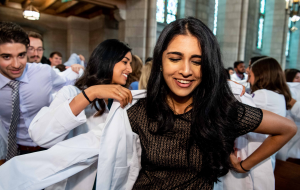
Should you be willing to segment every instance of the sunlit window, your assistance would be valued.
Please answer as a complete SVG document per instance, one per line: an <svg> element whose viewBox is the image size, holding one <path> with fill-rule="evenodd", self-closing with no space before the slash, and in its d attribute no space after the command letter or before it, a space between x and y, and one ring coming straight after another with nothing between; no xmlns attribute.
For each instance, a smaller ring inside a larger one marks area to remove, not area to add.
<svg viewBox="0 0 300 190"><path fill-rule="evenodd" d="M287 34L286 47L285 55L288 56L289 56L290 47L291 35L291 31L289 30ZM291 19L292 18L289 18L289 24L288 28L291 28L291 22L292 24Z"/></svg>
<svg viewBox="0 0 300 190"><path fill-rule="evenodd" d="M168 24L175 20L176 20L177 14L178 0L157 0L157 5L156 18L157 22L164 23L168 23Z"/></svg>
<svg viewBox="0 0 300 190"><path fill-rule="evenodd" d="M214 15L214 26L213 31L214 35L216 35L217 29L217 23L218 9L218 0L215 0L215 4Z"/></svg>
<svg viewBox="0 0 300 190"><path fill-rule="evenodd" d="M263 31L265 19L265 0L260 0L259 17L258 23L258 27L257 44L257 49L261 49L263 44Z"/></svg>

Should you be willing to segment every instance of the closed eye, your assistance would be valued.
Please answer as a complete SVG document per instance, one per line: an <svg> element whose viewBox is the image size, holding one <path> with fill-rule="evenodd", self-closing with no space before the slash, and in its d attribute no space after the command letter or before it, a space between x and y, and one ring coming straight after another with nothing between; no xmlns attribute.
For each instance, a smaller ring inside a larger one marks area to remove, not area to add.
<svg viewBox="0 0 300 190"><path fill-rule="evenodd" d="M168 59L172 61L172 62L176 62L182 59L178 59L170 58Z"/></svg>
<svg viewBox="0 0 300 190"><path fill-rule="evenodd" d="M191 61L194 63L198 65L201 65L201 61Z"/></svg>

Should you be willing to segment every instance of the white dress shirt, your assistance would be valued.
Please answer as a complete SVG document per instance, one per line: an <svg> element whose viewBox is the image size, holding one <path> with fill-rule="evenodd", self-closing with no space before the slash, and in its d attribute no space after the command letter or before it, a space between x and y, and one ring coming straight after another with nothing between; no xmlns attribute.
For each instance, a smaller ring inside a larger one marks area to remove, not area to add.
<svg viewBox="0 0 300 190"><path fill-rule="evenodd" d="M31 63L27 63L22 76L16 79L17 80L21 81L19 89L20 107L20 120L17 129L17 144L28 146L38 146L30 139L28 132L28 128L31 122L34 117L42 107L49 105L52 100L52 93L56 92L65 85L72 84L75 80L70 80L66 77L60 76L53 71L49 65ZM12 107L12 102L11 95L12 89L6 84L11 80L0 74L0 98L1 102L0 107L0 118L2 130L0 130L1 136L5 138L9 130L10 124L11 115ZM1 155L2 158L5 155Z"/></svg>
<svg viewBox="0 0 300 190"><path fill-rule="evenodd" d="M250 88L250 84L247 82L248 78L248 75L245 73L243 73L244 77L244 79L240 79L235 72L234 74L230 75L230 78L231 80L236 82L246 87L246 88Z"/></svg>

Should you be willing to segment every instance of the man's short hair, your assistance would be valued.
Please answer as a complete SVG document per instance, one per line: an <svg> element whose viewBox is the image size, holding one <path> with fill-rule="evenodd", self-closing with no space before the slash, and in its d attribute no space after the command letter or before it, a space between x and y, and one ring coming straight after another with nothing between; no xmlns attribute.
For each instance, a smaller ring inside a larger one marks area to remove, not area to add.
<svg viewBox="0 0 300 190"><path fill-rule="evenodd" d="M238 65L242 63L244 63L244 61L238 61L234 62L234 68L237 68Z"/></svg>
<svg viewBox="0 0 300 190"><path fill-rule="evenodd" d="M28 33L28 37L37 38L41 40L43 43L43 40L42 35L36 32L31 31L29 32Z"/></svg>
<svg viewBox="0 0 300 190"><path fill-rule="evenodd" d="M30 42L27 34L20 26L12 22L0 22L0 45L6 43L19 43L24 44L26 48L28 47Z"/></svg>
<svg viewBox="0 0 300 190"><path fill-rule="evenodd" d="M50 58L53 58L54 55L59 55L57 56L62 57L62 54L59 52L53 52L50 54Z"/></svg>

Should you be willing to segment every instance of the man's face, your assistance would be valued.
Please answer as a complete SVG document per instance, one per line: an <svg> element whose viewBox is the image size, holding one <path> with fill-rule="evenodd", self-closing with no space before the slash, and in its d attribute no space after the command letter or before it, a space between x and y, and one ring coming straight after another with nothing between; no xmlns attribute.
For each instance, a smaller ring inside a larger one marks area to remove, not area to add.
<svg viewBox="0 0 300 190"><path fill-rule="evenodd" d="M49 59L51 63L51 66L56 66L60 64L62 64L62 57L61 57L56 54L54 54L54 55L51 59L51 56Z"/></svg>
<svg viewBox="0 0 300 190"><path fill-rule="evenodd" d="M236 72L240 73L241 74L245 73L245 64L244 63L240 63L237 67L236 69L235 67Z"/></svg>
<svg viewBox="0 0 300 190"><path fill-rule="evenodd" d="M27 51L28 61L28 62L33 63L33 62L38 63L40 63L43 55L43 45L42 41L38 38L29 37L30 43L30 45Z"/></svg>
<svg viewBox="0 0 300 190"><path fill-rule="evenodd" d="M6 43L0 45L0 73L4 76L12 80L13 80L21 76L26 66L27 58L26 47L24 44L18 43Z"/></svg>

